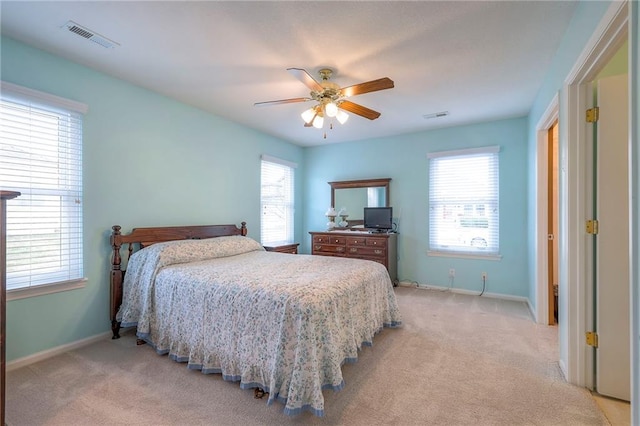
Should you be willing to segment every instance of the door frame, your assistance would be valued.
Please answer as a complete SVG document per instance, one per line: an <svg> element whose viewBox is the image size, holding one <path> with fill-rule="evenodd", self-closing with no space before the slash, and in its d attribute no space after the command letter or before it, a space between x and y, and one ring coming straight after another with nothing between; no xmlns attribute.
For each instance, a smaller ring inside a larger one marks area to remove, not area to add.
<svg viewBox="0 0 640 426"><path fill-rule="evenodd" d="M590 84L628 37L628 2L612 2L563 84L561 103L565 106L560 113L560 122L567 124L560 127L560 150L561 168L566 168L566 182L561 181L560 200L560 281L566 283L566 297L560 297L560 310L567 313L567 325L559 328L560 344L566 347L566 365L561 361L561 366L569 383L594 389L594 358L593 349L585 343L585 333L591 330L594 316L593 301L594 284L593 275L593 251L591 239L584 230L585 222L592 215L591 191L591 178L594 164L591 160L592 133L584 118L585 111L592 100Z"/></svg>
<svg viewBox="0 0 640 426"><path fill-rule="evenodd" d="M559 120L559 95L556 93L545 111L536 126L537 138L537 158L536 179L537 183L536 206L536 248L537 266L534 272L534 281L537 285L536 290L536 320L539 324L548 325L550 316L549 307L550 303L549 296L549 270L548 231L549 227L548 214L549 203L548 190L549 163L548 159L549 153L549 142L548 131L555 122ZM559 123L559 128L563 127Z"/></svg>

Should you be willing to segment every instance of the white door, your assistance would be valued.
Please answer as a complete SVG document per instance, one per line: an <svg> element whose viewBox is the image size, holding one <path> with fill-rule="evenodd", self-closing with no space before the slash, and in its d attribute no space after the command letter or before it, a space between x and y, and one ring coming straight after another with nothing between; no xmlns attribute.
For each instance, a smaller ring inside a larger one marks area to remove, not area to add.
<svg viewBox="0 0 640 426"><path fill-rule="evenodd" d="M596 392L623 400L630 400L630 311L629 240L628 107L628 74L600 79L597 85L597 104L599 111L596 140L595 207L599 228L595 241L595 253L596 329L598 336L598 347L596 351Z"/></svg>

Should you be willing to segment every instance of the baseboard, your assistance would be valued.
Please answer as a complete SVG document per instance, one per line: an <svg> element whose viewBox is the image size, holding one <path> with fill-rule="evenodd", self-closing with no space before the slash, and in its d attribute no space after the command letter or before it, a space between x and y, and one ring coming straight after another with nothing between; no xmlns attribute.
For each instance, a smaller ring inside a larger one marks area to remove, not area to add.
<svg viewBox="0 0 640 426"><path fill-rule="evenodd" d="M397 286L442 291L449 291L454 293L478 296L481 294L477 291L473 291L464 289L436 286L425 284L417 284L413 282L400 281ZM496 293L484 292L481 297L483 297L515 301L527 303L530 310L531 308L528 298L519 296L508 295Z"/></svg>
<svg viewBox="0 0 640 426"><path fill-rule="evenodd" d="M527 305L529 309L531 315L534 320L534 322L539 323L538 320L535 310L531 303L529 299L527 297Z"/></svg>
<svg viewBox="0 0 640 426"><path fill-rule="evenodd" d="M7 371L11 371L52 357L66 352L86 346L105 339L111 336L113 332L109 331L103 333L56 347L8 362L6 368Z"/></svg>
<svg viewBox="0 0 640 426"><path fill-rule="evenodd" d="M564 379L566 380L564 381L568 381L567 379L568 375L567 374L567 370L565 364L561 358L559 361L559 366Z"/></svg>

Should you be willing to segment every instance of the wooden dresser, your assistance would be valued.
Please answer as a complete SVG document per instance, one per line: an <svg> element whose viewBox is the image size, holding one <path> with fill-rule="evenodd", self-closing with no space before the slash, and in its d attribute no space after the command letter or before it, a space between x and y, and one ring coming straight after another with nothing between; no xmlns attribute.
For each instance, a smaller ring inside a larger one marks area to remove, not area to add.
<svg viewBox="0 0 640 426"><path fill-rule="evenodd" d="M311 254L316 255L333 256L366 259L375 261L384 265L389 272L390 277L394 285L398 282L397 273L397 234L374 233L347 231L342 232L338 231L327 231L323 232L310 232L312 240L312 250Z"/></svg>

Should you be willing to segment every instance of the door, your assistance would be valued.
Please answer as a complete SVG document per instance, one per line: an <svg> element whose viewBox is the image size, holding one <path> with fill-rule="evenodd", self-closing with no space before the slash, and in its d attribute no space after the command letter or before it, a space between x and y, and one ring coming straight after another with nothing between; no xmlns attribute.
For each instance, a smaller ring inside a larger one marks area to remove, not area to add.
<svg viewBox="0 0 640 426"><path fill-rule="evenodd" d="M552 325L556 323L558 319L558 256L559 252L558 247L558 195L559 183L558 179L559 171L558 148L558 123L557 119L548 130L547 143L548 148L547 187L548 208L547 215L547 231L548 241L547 253L548 259L547 263L548 267L548 289L547 287L549 305L548 314L548 324Z"/></svg>
<svg viewBox="0 0 640 426"><path fill-rule="evenodd" d="M628 104L628 74L598 79L597 88L597 103L599 110L599 118L596 124L595 159L595 212L599 228L595 240L595 319L598 343L595 355L596 392L623 400L630 400L630 312L629 245Z"/></svg>

